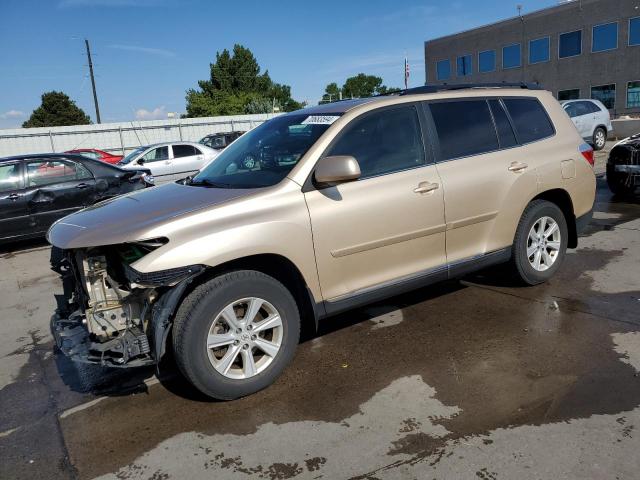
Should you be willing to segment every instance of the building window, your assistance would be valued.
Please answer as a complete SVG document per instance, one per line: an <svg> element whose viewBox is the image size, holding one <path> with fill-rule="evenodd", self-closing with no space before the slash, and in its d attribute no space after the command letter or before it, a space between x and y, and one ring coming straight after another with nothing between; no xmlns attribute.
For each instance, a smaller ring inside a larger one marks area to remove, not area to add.
<svg viewBox="0 0 640 480"><path fill-rule="evenodd" d="M640 81L631 81L633 82L628 82L627 87L627 108L640 108Z"/></svg>
<svg viewBox="0 0 640 480"><path fill-rule="evenodd" d="M598 52L616 49L618 46L618 24L617 23L611 23L594 26L592 30L592 52Z"/></svg>
<svg viewBox="0 0 640 480"><path fill-rule="evenodd" d="M548 37L529 41L529 63L532 64L545 62L550 60L550 38Z"/></svg>
<svg viewBox="0 0 640 480"><path fill-rule="evenodd" d="M437 62L436 68L437 80L446 80L450 78L451 74L451 69L450 62L447 58L447 60L442 60Z"/></svg>
<svg viewBox="0 0 640 480"><path fill-rule="evenodd" d="M521 66L521 44L514 44L503 47L503 69L517 68Z"/></svg>
<svg viewBox="0 0 640 480"><path fill-rule="evenodd" d="M591 98L601 101L605 105L607 109L615 109L616 84L610 84L608 85L597 86L591 88Z"/></svg>
<svg viewBox="0 0 640 480"><path fill-rule="evenodd" d="M480 52L478 56L479 72L483 73L495 71L496 67L496 52L497 51L493 50L486 51Z"/></svg>
<svg viewBox="0 0 640 480"><path fill-rule="evenodd" d="M457 57L457 76L468 76L473 74L472 66L472 55L465 55Z"/></svg>
<svg viewBox="0 0 640 480"><path fill-rule="evenodd" d="M562 90L558 91L558 100L561 101L580 99L580 90L578 89L568 89L566 90Z"/></svg>
<svg viewBox="0 0 640 480"><path fill-rule="evenodd" d="M628 44L631 46L635 46L640 45L640 17L636 17L629 20L629 40Z"/></svg>
<svg viewBox="0 0 640 480"><path fill-rule="evenodd" d="M565 33L559 35L559 58L565 58L580 55L582 51L582 30Z"/></svg>

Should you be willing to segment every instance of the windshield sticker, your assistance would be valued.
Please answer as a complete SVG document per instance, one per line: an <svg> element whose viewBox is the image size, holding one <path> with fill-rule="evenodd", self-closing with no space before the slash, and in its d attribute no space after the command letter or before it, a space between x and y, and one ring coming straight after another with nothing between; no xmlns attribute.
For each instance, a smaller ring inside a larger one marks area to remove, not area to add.
<svg viewBox="0 0 640 480"><path fill-rule="evenodd" d="M339 116L317 115L311 115L301 122L301 124L331 125L340 118Z"/></svg>

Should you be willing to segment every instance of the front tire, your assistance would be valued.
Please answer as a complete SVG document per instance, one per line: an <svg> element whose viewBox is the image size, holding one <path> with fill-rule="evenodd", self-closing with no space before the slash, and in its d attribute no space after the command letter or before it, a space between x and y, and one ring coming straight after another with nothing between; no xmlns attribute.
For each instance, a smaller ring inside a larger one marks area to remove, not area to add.
<svg viewBox="0 0 640 480"><path fill-rule="evenodd" d="M535 200L529 204L523 213L515 235L512 251L512 263L515 271L520 280L528 285L534 285L542 283L548 280L556 273L564 259L568 242L568 230L565 216L558 206L545 200Z"/></svg>
<svg viewBox="0 0 640 480"><path fill-rule="evenodd" d="M601 150L605 147L607 138L607 133L605 129L601 127L595 129L593 136L593 148L597 151Z"/></svg>
<svg viewBox="0 0 640 480"><path fill-rule="evenodd" d="M241 270L220 275L199 286L185 298L177 312L174 324L173 344L178 367L185 377L199 390L208 396L221 400L230 400L254 393L272 384L291 361L299 340L300 318L296 302L288 289L274 278L257 271Z"/></svg>

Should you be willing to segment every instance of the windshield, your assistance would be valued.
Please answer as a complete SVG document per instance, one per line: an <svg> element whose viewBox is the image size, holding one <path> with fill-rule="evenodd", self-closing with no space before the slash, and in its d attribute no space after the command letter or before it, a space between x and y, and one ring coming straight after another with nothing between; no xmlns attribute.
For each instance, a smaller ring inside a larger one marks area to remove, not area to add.
<svg viewBox="0 0 640 480"><path fill-rule="evenodd" d="M123 165L128 164L136 157L147 149L147 147L139 147L131 152L118 162L118 164L122 164Z"/></svg>
<svg viewBox="0 0 640 480"><path fill-rule="evenodd" d="M191 185L198 185L223 188L255 188L271 186L281 181L293 168L308 150L340 115L312 116L305 114L279 116L266 122L238 138L192 180Z"/></svg>

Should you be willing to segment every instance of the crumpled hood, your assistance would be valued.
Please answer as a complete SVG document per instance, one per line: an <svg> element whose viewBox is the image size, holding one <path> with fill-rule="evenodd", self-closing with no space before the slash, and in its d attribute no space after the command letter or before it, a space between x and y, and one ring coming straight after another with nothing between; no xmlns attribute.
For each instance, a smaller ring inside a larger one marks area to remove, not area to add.
<svg viewBox="0 0 640 480"><path fill-rule="evenodd" d="M141 190L102 202L67 216L52 225L47 235L47 239L52 245L64 249L116 244L143 239L145 233L169 220L191 212L227 202L232 199L256 193L256 189L227 189L195 187L173 183Z"/></svg>

